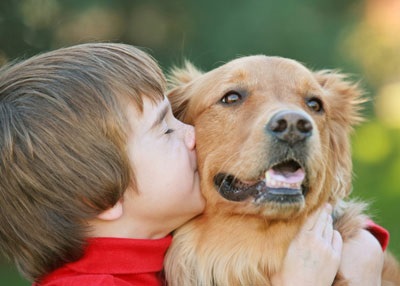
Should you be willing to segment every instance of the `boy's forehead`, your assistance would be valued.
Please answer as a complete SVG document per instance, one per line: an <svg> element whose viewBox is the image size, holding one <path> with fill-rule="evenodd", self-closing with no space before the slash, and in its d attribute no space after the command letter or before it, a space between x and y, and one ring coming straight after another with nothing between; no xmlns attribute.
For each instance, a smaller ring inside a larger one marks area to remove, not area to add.
<svg viewBox="0 0 400 286"><path fill-rule="evenodd" d="M169 102L168 98L164 97L160 100L154 100L147 98L143 98L143 113L147 113L147 115L151 114L153 115L157 115L164 112L167 109L171 108L170 102Z"/></svg>
<svg viewBox="0 0 400 286"><path fill-rule="evenodd" d="M166 105L170 105L168 98L164 96L159 98L153 98L145 96L142 95L139 99L135 100L129 99L129 97L127 101L123 101L122 104L124 107L137 110L138 113L142 113L146 110L153 109L157 109L162 107Z"/></svg>
<svg viewBox="0 0 400 286"><path fill-rule="evenodd" d="M161 100L154 101L148 98L143 97L143 101L142 110L140 110L139 106L131 102L126 105L126 110L127 114L131 127L136 128L140 126L144 128L149 129L153 128L161 123L164 119L166 115L171 108L169 100L165 97Z"/></svg>
<svg viewBox="0 0 400 286"><path fill-rule="evenodd" d="M171 106L169 101L165 96L164 99L161 101L154 104L153 102L152 115L153 117L154 115L154 120L152 124L151 128L153 128L161 123L164 119L166 115L171 108Z"/></svg>

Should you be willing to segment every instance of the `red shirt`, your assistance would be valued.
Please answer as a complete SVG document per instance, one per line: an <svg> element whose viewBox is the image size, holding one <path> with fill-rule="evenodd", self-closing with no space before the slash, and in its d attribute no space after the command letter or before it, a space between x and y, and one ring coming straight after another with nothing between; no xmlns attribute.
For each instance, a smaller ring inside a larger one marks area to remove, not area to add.
<svg viewBox="0 0 400 286"><path fill-rule="evenodd" d="M372 235L376 236L375 237L381 245L383 251L385 251L389 243L390 235L388 231L384 228L378 225L371 220L369 220L368 219L366 228Z"/></svg>
<svg viewBox="0 0 400 286"><path fill-rule="evenodd" d="M170 245L172 237L168 236L162 239L150 240L115 238L94 238L90 239L84 255L80 260L65 265L46 276L37 284L33 286L124 286L137 285L149 286L162 285L161 272L163 268L163 262L165 253Z"/></svg>
<svg viewBox="0 0 400 286"><path fill-rule="evenodd" d="M147 240L116 238L93 238L89 240L89 243L84 255L80 260L65 265L46 276L39 284L35 284L32 286L128 286L132 285L141 286L149 286L162 285L162 280L161 274L165 253L171 243L171 235L165 238L156 240ZM389 243L389 234L387 230L369 220L366 227L377 239L381 245L384 251Z"/></svg>

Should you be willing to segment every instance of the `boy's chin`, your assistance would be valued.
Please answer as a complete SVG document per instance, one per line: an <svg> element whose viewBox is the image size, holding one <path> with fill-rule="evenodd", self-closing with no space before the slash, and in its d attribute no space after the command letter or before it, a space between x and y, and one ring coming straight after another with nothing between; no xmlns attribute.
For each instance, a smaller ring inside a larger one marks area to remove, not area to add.
<svg viewBox="0 0 400 286"><path fill-rule="evenodd" d="M193 218L199 215L204 212L205 206L205 200L200 194L199 197L196 203L193 204L190 209L186 209L188 210L181 216L180 224L177 228L183 225L187 222L191 220Z"/></svg>

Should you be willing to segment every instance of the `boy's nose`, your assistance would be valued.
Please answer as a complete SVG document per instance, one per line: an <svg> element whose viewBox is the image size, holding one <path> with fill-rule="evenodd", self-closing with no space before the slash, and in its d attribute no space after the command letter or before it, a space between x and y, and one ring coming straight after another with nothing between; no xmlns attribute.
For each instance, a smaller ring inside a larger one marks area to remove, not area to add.
<svg viewBox="0 0 400 286"><path fill-rule="evenodd" d="M195 148L196 145L195 140L195 134L194 127L190 125L186 125L185 132L185 138L184 138L186 146L191 150Z"/></svg>

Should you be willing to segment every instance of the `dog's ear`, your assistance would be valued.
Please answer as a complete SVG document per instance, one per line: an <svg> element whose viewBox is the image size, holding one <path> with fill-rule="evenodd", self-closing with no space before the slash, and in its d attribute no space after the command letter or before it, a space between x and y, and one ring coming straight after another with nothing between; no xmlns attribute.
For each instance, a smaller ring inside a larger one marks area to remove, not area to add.
<svg viewBox="0 0 400 286"><path fill-rule="evenodd" d="M332 200L335 201L346 196L351 192L352 186L352 167L351 150L350 135L353 127L363 121L361 114L363 104L367 101L364 97L364 93L361 89L358 83L354 83L348 79L348 76L337 72L324 70L315 73L315 77L326 93L324 100L329 113L328 116L328 125L330 137L329 142L330 161L332 164L329 169L333 178Z"/></svg>
<svg viewBox="0 0 400 286"><path fill-rule="evenodd" d="M175 117L187 123L193 123L187 118L186 117L186 113L189 102L191 95L188 91L191 82L195 79L201 76L203 73L198 69L190 62L186 60L182 68L174 67L167 76L168 85L168 89L167 96L171 104L173 113Z"/></svg>
<svg viewBox="0 0 400 286"><path fill-rule="evenodd" d="M336 71L328 70L324 70L315 73L315 77L319 83L328 94L327 99L333 111L331 114L333 120L342 125L351 129L356 125L363 121L363 117L360 115L363 108L363 104L367 101L363 91L360 87L359 82L355 83L350 80L348 75L340 73Z"/></svg>

